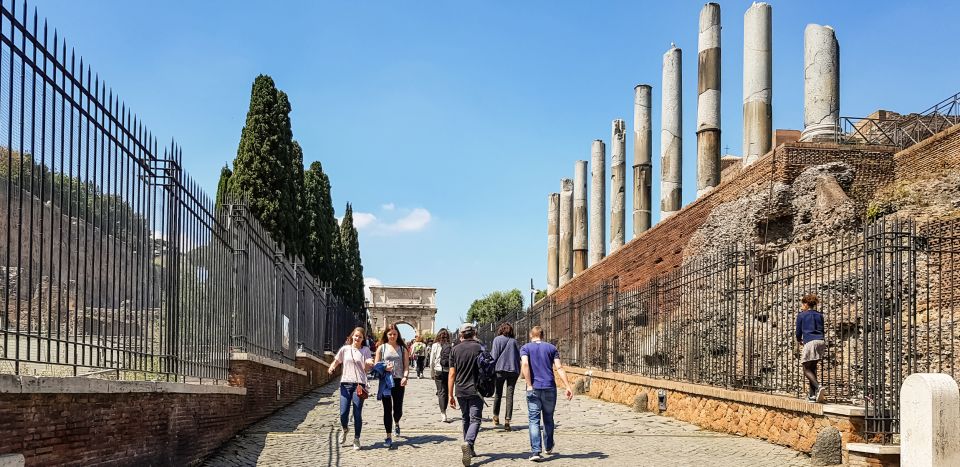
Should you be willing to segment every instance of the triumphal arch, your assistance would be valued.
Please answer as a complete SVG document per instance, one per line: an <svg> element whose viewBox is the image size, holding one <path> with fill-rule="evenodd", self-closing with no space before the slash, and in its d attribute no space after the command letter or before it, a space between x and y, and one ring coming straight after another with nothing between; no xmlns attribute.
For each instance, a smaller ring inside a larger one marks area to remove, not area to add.
<svg viewBox="0 0 960 467"><path fill-rule="evenodd" d="M390 323L403 322L415 328L418 334L425 332L433 332L437 310L436 301L436 289L429 287L403 286L381 286L369 286L371 297L368 306L368 311L374 331L378 334Z"/></svg>

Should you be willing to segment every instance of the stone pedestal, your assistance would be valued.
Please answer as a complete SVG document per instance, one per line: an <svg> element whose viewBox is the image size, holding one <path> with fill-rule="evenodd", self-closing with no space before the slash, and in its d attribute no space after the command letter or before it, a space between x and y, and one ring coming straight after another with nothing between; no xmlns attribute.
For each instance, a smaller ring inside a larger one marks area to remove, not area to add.
<svg viewBox="0 0 960 467"><path fill-rule="evenodd" d="M611 253L624 245L625 240L625 122L621 119L615 119L612 124L612 135L611 142L612 146L611 169L611 212L610 235L610 249Z"/></svg>
<svg viewBox="0 0 960 467"><path fill-rule="evenodd" d="M772 47L771 5L762 2L753 4L744 15L743 84L743 166L751 164L771 149L772 125Z"/></svg>
<svg viewBox="0 0 960 467"><path fill-rule="evenodd" d="M901 426L901 465L906 467L935 466L960 466L960 388L951 376L944 374L915 373L905 379L901 389L900 402Z"/></svg>
<svg viewBox="0 0 960 467"><path fill-rule="evenodd" d="M815 141L832 142L836 140L839 120L839 101L840 65L839 46L833 29L829 26L811 24L806 27L804 35L804 127L800 141Z"/></svg>
<svg viewBox="0 0 960 467"><path fill-rule="evenodd" d="M633 176L633 239L651 227L652 148L652 139L651 86L644 84L636 86L634 90L634 141Z"/></svg>

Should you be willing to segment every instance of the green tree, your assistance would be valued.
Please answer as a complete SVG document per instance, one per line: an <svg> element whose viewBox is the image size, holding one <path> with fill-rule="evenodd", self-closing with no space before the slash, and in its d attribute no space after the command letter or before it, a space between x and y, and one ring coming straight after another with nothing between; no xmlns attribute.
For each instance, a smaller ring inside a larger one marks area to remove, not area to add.
<svg viewBox="0 0 960 467"><path fill-rule="evenodd" d="M467 317L467 322L488 323L493 323L499 321L509 314L522 311L523 307L523 299L522 292L518 289L514 289L509 291L496 291L474 301L468 310Z"/></svg>
<svg viewBox="0 0 960 467"><path fill-rule="evenodd" d="M332 282L337 276L335 252L339 250L339 229L332 204L329 179L323 171L321 162L313 162L304 175L304 190L302 198L306 241L304 248L305 264L307 269L317 280L325 282Z"/></svg>
<svg viewBox="0 0 960 467"><path fill-rule="evenodd" d="M345 213L340 225L340 238L342 259L341 264L344 269L341 275L342 296L348 305L354 310L358 310L363 307L364 296L363 291L363 271L359 248L358 233L353 224L353 213L352 206L348 202Z"/></svg>
<svg viewBox="0 0 960 467"><path fill-rule="evenodd" d="M220 208L225 202L227 195L230 191L229 185L230 179L233 173L226 163L221 170L220 179L219 179L215 198L216 208Z"/></svg>
<svg viewBox="0 0 960 467"><path fill-rule="evenodd" d="M293 255L299 254L303 243L300 224L302 219L299 200L302 184L302 152L293 140L289 115L291 108L286 94L276 88L273 80L269 76L259 75L253 83L249 108L229 184L230 192L246 199L253 213L277 242Z"/></svg>
<svg viewBox="0 0 960 467"><path fill-rule="evenodd" d="M535 294L535 296L534 301L537 302L544 298L546 298L547 294L547 291L542 289L538 289Z"/></svg>

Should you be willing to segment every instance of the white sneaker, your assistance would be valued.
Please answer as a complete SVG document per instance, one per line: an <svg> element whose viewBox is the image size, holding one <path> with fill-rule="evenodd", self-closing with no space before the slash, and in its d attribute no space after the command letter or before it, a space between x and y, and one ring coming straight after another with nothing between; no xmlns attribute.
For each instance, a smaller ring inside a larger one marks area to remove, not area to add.
<svg viewBox="0 0 960 467"><path fill-rule="evenodd" d="M551 456L555 453L554 452L551 448L550 450L545 450L543 453L544 456Z"/></svg>
<svg viewBox="0 0 960 467"><path fill-rule="evenodd" d="M347 427L342 427L342 431L340 437L340 444L343 445L347 443L348 436L348 432Z"/></svg>
<svg viewBox="0 0 960 467"><path fill-rule="evenodd" d="M353 450L355 450L356 451L361 449L360 440L359 438L355 438L353 442Z"/></svg>
<svg viewBox="0 0 960 467"><path fill-rule="evenodd" d="M532 454L528 459L529 461L534 462L539 462L545 459L539 454Z"/></svg>
<svg viewBox="0 0 960 467"><path fill-rule="evenodd" d="M441 413L441 417L440 420L442 423L446 423L448 420L446 415L445 412L443 413Z"/></svg>

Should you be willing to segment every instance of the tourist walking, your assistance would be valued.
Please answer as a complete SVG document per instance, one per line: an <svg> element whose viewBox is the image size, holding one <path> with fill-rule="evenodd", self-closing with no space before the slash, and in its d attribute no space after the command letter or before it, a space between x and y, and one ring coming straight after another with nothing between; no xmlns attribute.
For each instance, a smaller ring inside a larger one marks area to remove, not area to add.
<svg viewBox="0 0 960 467"><path fill-rule="evenodd" d="M343 366L340 383L340 417L341 433L340 444L346 444L349 418L351 406L353 409L354 433L353 450L359 450L362 425L362 410L363 402L369 394L368 390L367 373L374 365L369 348L364 346L365 330L361 327L356 327L348 338L347 343L340 348L327 372L332 375L339 364Z"/></svg>
<svg viewBox="0 0 960 467"><path fill-rule="evenodd" d="M808 402L823 402L825 396L824 389L819 383L817 375L818 363L823 357L826 347L824 336L824 321L822 313L817 309L818 297L814 294L807 294L801 298L801 312L797 315L796 326L796 339L801 348L801 363L804 375L808 381L809 387Z"/></svg>
<svg viewBox="0 0 960 467"><path fill-rule="evenodd" d="M496 377L493 407L493 425L500 425L499 419L502 396L504 396L504 386L506 386L506 403L504 415L504 428L507 432L511 430L510 424L513 410L513 400L516 383L520 374L520 348L515 338L513 327L510 323L505 322L498 327L497 335L493 340L491 354L495 361Z"/></svg>
<svg viewBox="0 0 960 467"><path fill-rule="evenodd" d="M449 422L446 412L448 405L448 379L450 363L450 354L452 347L449 330L442 328L436 335L435 341L431 347L428 361L436 384L439 407L441 414L441 422Z"/></svg>
<svg viewBox="0 0 960 467"><path fill-rule="evenodd" d="M392 433L399 437L401 432L400 423L403 413L403 401L409 367L409 360L406 356L408 350L405 346L396 324L391 324L382 332L374 363L385 362L393 379L393 386L389 396L385 395L382 397L383 413L383 422L386 433L385 443L388 448L392 447Z"/></svg>
<svg viewBox="0 0 960 467"><path fill-rule="evenodd" d="M424 372L424 364L426 359L427 347L423 340L422 336L417 335L415 341L412 347L413 353L415 357L416 365L417 378L422 379Z"/></svg>
<svg viewBox="0 0 960 467"><path fill-rule="evenodd" d="M558 350L554 345L543 341L543 329L539 326L534 326L529 333L530 341L520 349L521 371L525 381L528 412L529 432L532 453L529 460L536 462L544 459L543 455L551 455L555 447L554 438L554 414L557 398L557 389L554 372L559 375L564 385L566 400L572 400L573 393L561 364ZM541 441L541 418L543 424Z"/></svg>
<svg viewBox="0 0 960 467"><path fill-rule="evenodd" d="M460 341L451 351L448 381L449 407L456 409L459 402L462 418L462 429L464 442L461 447L463 466L470 466L472 458L476 455L474 446L479 432L482 418L483 400L480 396L477 389L477 381L480 373L478 357L484 349L476 338L476 331L472 323L464 323L460 328Z"/></svg>

